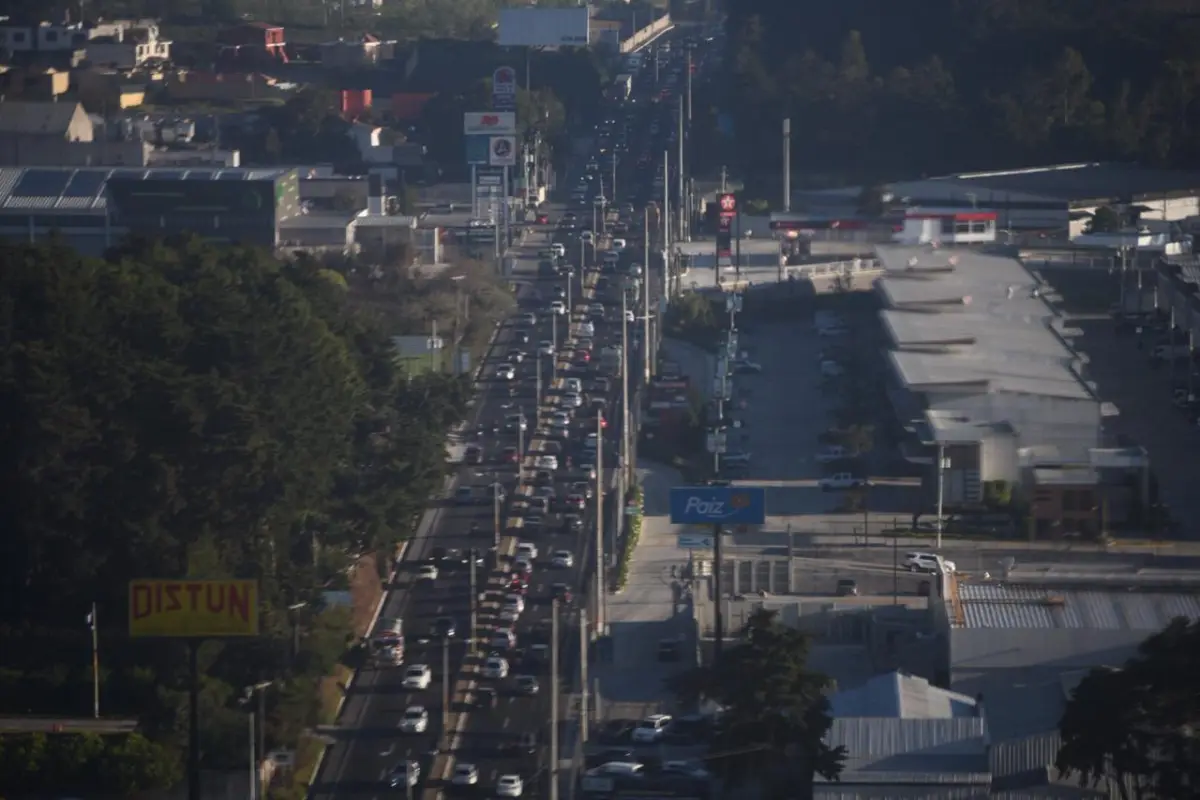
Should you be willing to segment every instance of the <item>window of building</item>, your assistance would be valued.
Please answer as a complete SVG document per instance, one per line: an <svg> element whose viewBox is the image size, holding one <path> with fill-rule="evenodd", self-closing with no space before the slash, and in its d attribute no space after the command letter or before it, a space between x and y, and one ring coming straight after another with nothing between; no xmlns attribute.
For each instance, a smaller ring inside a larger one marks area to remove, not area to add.
<svg viewBox="0 0 1200 800"><path fill-rule="evenodd" d="M941 232L944 234L950 234L954 232L954 220L951 218L941 218Z"/></svg>
<svg viewBox="0 0 1200 800"><path fill-rule="evenodd" d="M972 233L982 234L987 232L988 226L987 222L983 221L975 221L971 223L970 228Z"/></svg>
<svg viewBox="0 0 1200 800"><path fill-rule="evenodd" d="M14 43L24 43L26 40L26 33L23 31L15 31L11 33L11 38Z"/></svg>
<svg viewBox="0 0 1200 800"><path fill-rule="evenodd" d="M58 32L51 30L46 30L45 33L45 41L48 43L56 43L58 40Z"/></svg>
<svg viewBox="0 0 1200 800"><path fill-rule="evenodd" d="M1063 512L1070 511L1075 511L1077 502L1076 497L1076 492L1069 490L1062 491L1061 504Z"/></svg>
<svg viewBox="0 0 1200 800"><path fill-rule="evenodd" d="M970 222L956 222L954 228L954 232L958 234L963 234L970 233Z"/></svg>

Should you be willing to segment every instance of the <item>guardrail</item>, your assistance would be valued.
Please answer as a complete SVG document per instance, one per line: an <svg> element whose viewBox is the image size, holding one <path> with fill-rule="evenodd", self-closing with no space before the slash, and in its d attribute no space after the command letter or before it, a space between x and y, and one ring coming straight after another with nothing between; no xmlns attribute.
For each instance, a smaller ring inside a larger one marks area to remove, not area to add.
<svg viewBox="0 0 1200 800"><path fill-rule="evenodd" d="M782 268L782 275L785 280L802 279L810 279L824 277L833 277L865 273L880 273L884 271L879 261L873 258L855 258L835 261L810 264L786 266Z"/></svg>
<svg viewBox="0 0 1200 800"><path fill-rule="evenodd" d="M669 14L665 15L649 25L637 31L628 39L620 43L619 50L622 54L634 52L643 47L655 38L661 35L673 27L673 23Z"/></svg>

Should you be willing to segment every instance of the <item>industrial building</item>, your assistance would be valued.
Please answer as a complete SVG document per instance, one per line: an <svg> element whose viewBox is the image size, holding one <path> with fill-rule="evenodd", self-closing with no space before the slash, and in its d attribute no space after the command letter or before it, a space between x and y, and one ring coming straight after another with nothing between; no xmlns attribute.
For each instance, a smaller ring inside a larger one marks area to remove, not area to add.
<svg viewBox="0 0 1200 800"><path fill-rule="evenodd" d="M310 199L309 180L291 168L107 168L38 167L0 169L0 236L28 241L38 240L56 232L83 253L97 256L130 234L161 236L192 232L217 240L252 244L270 248L356 252L363 247L387 254L402 246L412 247L429 264L440 259L439 231L418 232L415 217L388 214L381 180L370 185L366 177L343 181L356 189L345 195L353 201L346 210L322 209L321 191ZM316 178L310 182L319 190L326 184Z"/></svg>
<svg viewBox="0 0 1200 800"><path fill-rule="evenodd" d="M880 246L875 249L882 275L875 283L884 308L880 316L888 339L889 399L896 417L909 436L904 450L910 462L927 466L926 487L940 486L947 505L982 503L989 482L1018 487L1035 501L1033 535L1096 534L1102 501L1127 506L1131 482L1148 492L1148 465L1143 451L1112 447L1104 432L1104 417L1117 411L1101 401L1087 377L1087 360L1071 346L1076 333L1053 309L1051 291L1017 260L970 251L911 246Z"/></svg>

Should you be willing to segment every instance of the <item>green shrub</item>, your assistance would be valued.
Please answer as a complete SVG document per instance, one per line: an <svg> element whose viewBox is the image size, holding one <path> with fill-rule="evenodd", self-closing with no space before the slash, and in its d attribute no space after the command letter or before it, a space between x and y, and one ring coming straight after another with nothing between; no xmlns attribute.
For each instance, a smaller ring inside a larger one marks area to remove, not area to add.
<svg viewBox="0 0 1200 800"><path fill-rule="evenodd" d="M636 506L636 512L629 517L625 544L618 570L615 588L618 592L622 591L627 585L629 574L642 529L644 498L642 487L638 486L633 491L631 504Z"/></svg>

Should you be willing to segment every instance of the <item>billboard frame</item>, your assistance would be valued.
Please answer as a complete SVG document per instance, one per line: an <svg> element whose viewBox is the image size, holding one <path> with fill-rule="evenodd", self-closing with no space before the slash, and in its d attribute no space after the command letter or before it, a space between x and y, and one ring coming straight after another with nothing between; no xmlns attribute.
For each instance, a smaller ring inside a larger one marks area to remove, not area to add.
<svg viewBox="0 0 1200 800"><path fill-rule="evenodd" d="M590 8L586 5L562 8L548 8L528 7L500 9L498 20L498 45L503 46L548 47L587 47L590 43Z"/></svg>
<svg viewBox="0 0 1200 800"><path fill-rule="evenodd" d="M127 614L130 638L176 638L180 639L235 638L258 636L260 631L259 586L256 580L232 579L134 579L129 582ZM213 610L212 605L219 605L221 609Z"/></svg>

